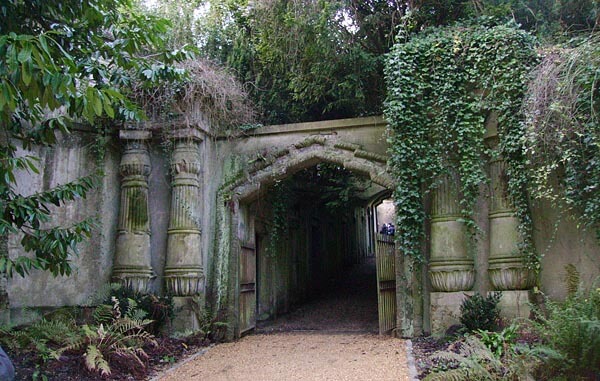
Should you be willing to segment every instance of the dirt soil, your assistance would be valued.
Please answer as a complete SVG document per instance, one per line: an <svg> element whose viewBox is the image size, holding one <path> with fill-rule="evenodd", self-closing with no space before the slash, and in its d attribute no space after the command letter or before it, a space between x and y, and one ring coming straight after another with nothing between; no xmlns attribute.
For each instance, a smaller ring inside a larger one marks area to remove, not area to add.
<svg viewBox="0 0 600 381"><path fill-rule="evenodd" d="M160 380L165 381L198 380L259 380L263 381L276 380L409 380L404 341L387 336L378 336L376 283L373 262L355 268L320 297L300 307L291 313L272 321L261 322L255 334L247 336L236 342L221 344L209 350L204 354L166 373Z"/></svg>

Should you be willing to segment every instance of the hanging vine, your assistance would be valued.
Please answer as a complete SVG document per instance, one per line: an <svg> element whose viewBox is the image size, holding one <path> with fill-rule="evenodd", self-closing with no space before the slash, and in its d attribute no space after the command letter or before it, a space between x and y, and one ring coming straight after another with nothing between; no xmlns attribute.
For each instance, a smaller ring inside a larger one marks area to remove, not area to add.
<svg viewBox="0 0 600 381"><path fill-rule="evenodd" d="M460 180L461 206L463 218L472 233L476 230L473 214L480 185L488 180L483 165L489 155L500 154L507 162L510 194L522 224L521 231L524 236L522 249L529 258L536 257L530 239L531 222L526 195L525 157L517 144L522 136L522 126L519 112L525 89L527 76L536 62L535 41L530 35L513 25L483 26L458 25L450 28L432 28L410 38L402 36L389 55L385 71L388 88L385 111L389 126L390 164L397 180L397 187L394 195L397 214L397 241L402 251L418 263L425 262L420 246L424 236L423 226L426 216L423 206L423 196L436 187L436 179L451 168L457 170ZM500 145L496 154L484 146L485 118L491 111L499 114L499 131Z"/></svg>
<svg viewBox="0 0 600 381"><path fill-rule="evenodd" d="M523 140L530 164L528 175L533 180L531 188L534 197L545 199L570 211L573 215L578 216L582 226L595 230L597 237L600 241L600 64L600 36L592 35L572 47L556 48L547 52L529 87L528 96L524 106L526 134Z"/></svg>

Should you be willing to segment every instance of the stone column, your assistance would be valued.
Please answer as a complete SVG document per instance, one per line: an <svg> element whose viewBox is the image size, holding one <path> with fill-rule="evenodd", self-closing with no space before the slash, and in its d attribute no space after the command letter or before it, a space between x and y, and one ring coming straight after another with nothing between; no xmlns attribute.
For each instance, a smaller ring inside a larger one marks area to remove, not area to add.
<svg viewBox="0 0 600 381"><path fill-rule="evenodd" d="M174 140L174 148L170 164L172 176L172 194L168 234L167 255L164 275L167 290L174 296L190 296L199 295L203 289L204 273L202 263L200 219L199 209L200 201L199 196L201 169L199 151L200 137L196 130L179 130Z"/></svg>
<svg viewBox="0 0 600 381"><path fill-rule="evenodd" d="M429 269L429 274L433 291L430 295L430 316L432 335L443 335L446 329L452 325L459 323L460 307L466 296L465 292L472 288L475 280L474 261L468 256L467 226L460 219L462 218L459 197L459 179L457 173L453 171L441 177L441 183L433 193L432 204L432 213L430 237L431 241Z"/></svg>
<svg viewBox="0 0 600 381"><path fill-rule="evenodd" d="M507 191L508 184L506 173L506 162L501 158L495 158L490 163L491 194L489 218L490 234L489 232L490 248L489 267L488 272L492 286L497 290L523 290L531 288L535 282L534 276L526 267L519 249L520 237L518 230L519 222Z"/></svg>
<svg viewBox="0 0 600 381"><path fill-rule="evenodd" d="M429 269L429 273L432 286L435 291L446 292L465 291L471 289L474 283L474 261L468 257L467 240L467 233L465 224L461 221L460 204L458 190L459 179L457 173L453 173L442 176L441 183L433 193L432 206L431 233L431 247Z"/></svg>
<svg viewBox="0 0 600 381"><path fill-rule="evenodd" d="M119 168L122 176L120 206L115 255L113 269L113 279L138 292L147 292L150 279L154 277L151 265L150 242L150 233L148 201L148 177L151 170L151 166L146 142L151 136L151 131L133 130L120 130L120 139L124 142L125 147Z"/></svg>

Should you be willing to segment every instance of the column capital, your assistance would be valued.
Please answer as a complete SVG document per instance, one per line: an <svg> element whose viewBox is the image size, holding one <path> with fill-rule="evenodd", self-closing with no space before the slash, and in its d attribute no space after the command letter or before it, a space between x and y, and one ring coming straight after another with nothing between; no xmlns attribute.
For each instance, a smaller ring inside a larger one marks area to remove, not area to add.
<svg viewBox="0 0 600 381"><path fill-rule="evenodd" d="M196 128L192 127L176 127L169 133L169 137L174 140L191 140L196 142L200 142L204 140L205 134L204 132Z"/></svg>
<svg viewBox="0 0 600 381"><path fill-rule="evenodd" d="M121 129L119 132L119 139L122 140L126 141L131 140L148 140L152 138L152 132L149 130L141 130L125 129Z"/></svg>

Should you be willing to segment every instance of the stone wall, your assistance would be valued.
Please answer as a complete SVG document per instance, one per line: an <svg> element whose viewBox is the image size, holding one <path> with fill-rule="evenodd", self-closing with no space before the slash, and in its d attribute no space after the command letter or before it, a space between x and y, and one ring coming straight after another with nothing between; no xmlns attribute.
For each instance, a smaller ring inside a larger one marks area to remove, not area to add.
<svg viewBox="0 0 600 381"><path fill-rule="evenodd" d="M104 167L105 175L99 188L90 193L86 199L69 203L64 207L53 208L53 224L66 226L89 217L97 217L98 228L94 230L91 238L79 246L79 255L74 257L72 262L73 274L69 277L53 277L50 273L33 270L25 279L16 274L8 283L10 305L15 315L19 315L23 307L53 307L78 305L85 304L96 291L109 281L112 269L112 260L115 247L115 234L119 205L119 196L118 163L121 158L117 140L109 141ZM96 163L96 158L91 149L95 139L92 133L84 131L75 131L67 137L59 139L59 143L51 148L40 148L30 153L41 159L38 166L40 170L39 174L24 171L17 173L18 192L25 195L33 194L93 173ZM23 255L18 236L10 236L9 256ZM30 152L19 152L24 155Z"/></svg>
<svg viewBox="0 0 600 381"><path fill-rule="evenodd" d="M376 171L385 167L385 122L379 117L346 120L266 127L238 137L217 137L202 129L175 130L166 141L160 133L142 134L127 132L111 138L103 167L106 174L100 187L84 199L56 209L56 223L65 224L90 216L98 216L99 227L91 239L80 246L80 255L73 260L74 274L68 279L34 271L25 280L17 276L8 283L9 298L15 317L22 307L53 307L85 304L92 295L113 277L136 287L162 293L168 288L182 299L180 305L185 307L185 298L203 298L214 311L236 324L237 295L237 263L235 245L239 243L241 217L254 198L274 181L287 177L300 168L324 161L338 162L380 182L390 190L394 183ZM515 306L524 306L533 285L520 266L516 254L515 220L508 205L498 196L504 193L501 160L487 163L492 182L482 185L475 218L483 233L472 242L466 242L462 223L453 211L453 181L425 200L426 209L432 211L432 219L427 224L428 237L424 247L431 262L420 274L411 273L408 266L398 266L398 321L409 332L439 332L454 320L438 318L455 315L465 292L486 292L501 287L513 294L506 302ZM582 284L588 288L600 274L600 248L592 232L582 231L571 216L563 215L552 205L541 203L534 206L534 241L542 255L541 290L550 297L561 300L566 295L565 266L571 263L580 274ZM95 135L85 131L75 131L54 147L37 149L33 154L41 158L39 175L24 172L17 174L22 194L40 191L90 173L97 161L90 149ZM301 278L289 278L289 263L264 265L273 269L262 277L279 272L277 285L262 291L272 303L261 306L261 314L281 313L310 291L303 288ZM355 258L368 255L368 238L356 227ZM289 244L302 252L302 239L310 232L302 227ZM21 253L17 237L10 237L10 255ZM354 219L363 223L369 219L364 210L355 210ZM145 214L139 208L146 208L147 221L138 219ZM290 293L298 285L298 294ZM185 326L191 319L180 322Z"/></svg>

